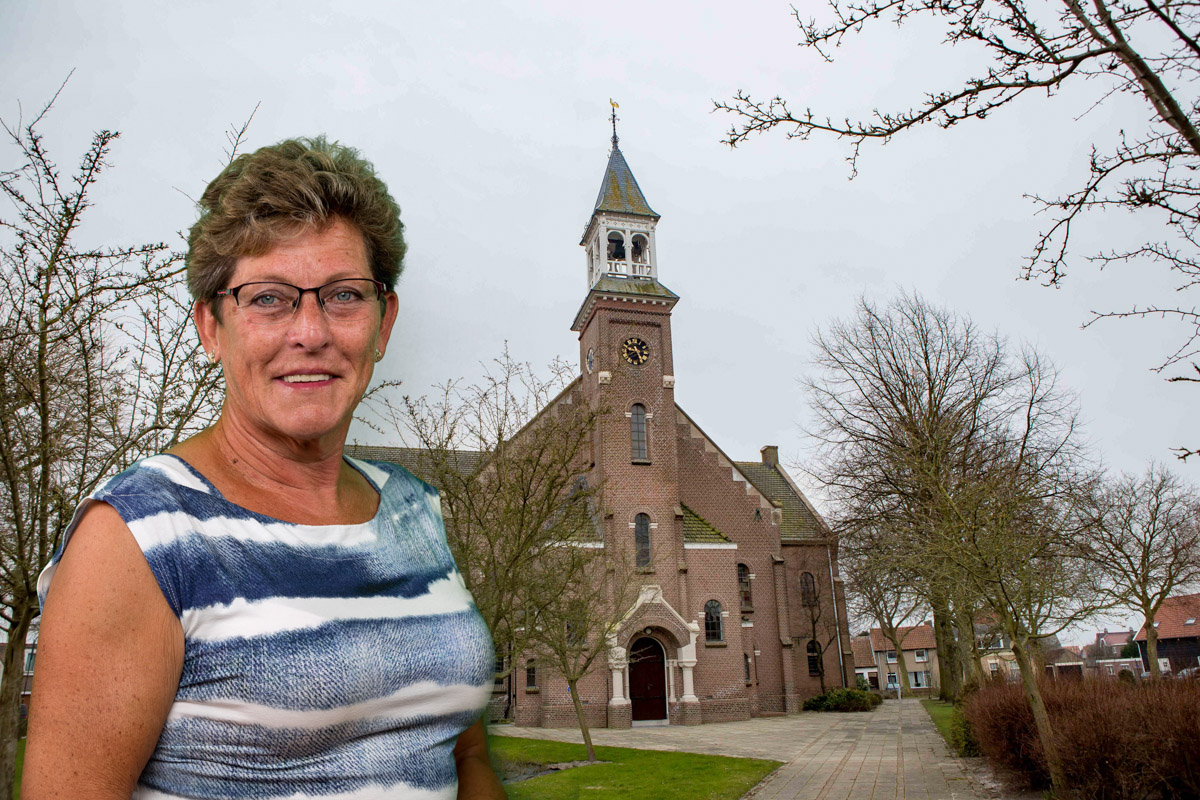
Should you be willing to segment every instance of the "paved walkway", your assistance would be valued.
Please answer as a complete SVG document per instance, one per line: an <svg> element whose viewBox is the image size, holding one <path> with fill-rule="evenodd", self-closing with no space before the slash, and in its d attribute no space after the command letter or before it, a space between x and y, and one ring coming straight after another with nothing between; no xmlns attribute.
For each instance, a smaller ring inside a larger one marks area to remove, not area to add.
<svg viewBox="0 0 1200 800"><path fill-rule="evenodd" d="M864 713L809 713L728 723L621 730L592 730L594 744L772 759L787 762L746 796L757 800L971 800L991 796L970 779L960 760L950 757L941 738L918 700L887 701L875 711ZM579 730L526 728L498 726L490 729L491 734L581 742Z"/></svg>

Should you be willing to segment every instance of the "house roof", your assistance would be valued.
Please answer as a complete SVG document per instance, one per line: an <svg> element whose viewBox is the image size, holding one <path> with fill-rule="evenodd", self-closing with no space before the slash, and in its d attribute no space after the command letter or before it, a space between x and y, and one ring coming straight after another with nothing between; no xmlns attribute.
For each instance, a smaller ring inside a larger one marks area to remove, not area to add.
<svg viewBox="0 0 1200 800"><path fill-rule="evenodd" d="M877 665L876 664L873 653L871 637L867 635L853 637L851 641L855 668L873 667Z"/></svg>
<svg viewBox="0 0 1200 800"><path fill-rule="evenodd" d="M428 481L432 468L430 451L422 448L416 448L364 445L355 444L344 446L344 455L354 458L398 464L416 476ZM464 474L473 474L483 463L484 454L478 451L464 450L451 450L446 453L454 470Z"/></svg>
<svg viewBox="0 0 1200 800"><path fill-rule="evenodd" d="M1158 639L1200 638L1200 593L1166 598L1163 602L1156 616ZM1144 624L1135 637L1135 641L1145 641L1147 637Z"/></svg>
<svg viewBox="0 0 1200 800"><path fill-rule="evenodd" d="M803 496L782 473L778 465L770 465L759 462L739 462L734 462L740 472L766 497L782 509L782 518L780 526L780 537L783 542L809 541L823 538L826 533L825 526Z"/></svg>
<svg viewBox="0 0 1200 800"><path fill-rule="evenodd" d="M682 506L683 516L683 538L685 543L732 543L732 541L706 520L686 506Z"/></svg>
<svg viewBox="0 0 1200 800"><path fill-rule="evenodd" d="M648 216L656 218L660 216L650 208L619 147L614 144L604 175L594 210Z"/></svg>
<svg viewBox="0 0 1200 800"><path fill-rule="evenodd" d="M1116 631L1112 632L1106 631L1100 632L1096 634L1097 642L1112 647L1123 646L1132 640L1134 634L1132 630L1126 631Z"/></svg>
<svg viewBox="0 0 1200 800"><path fill-rule="evenodd" d="M932 626L928 624L916 626L903 626L897 629L904 651L908 651L920 649L936 649L936 642ZM872 649L876 652L885 652L892 650L892 645L884 636L881 628L872 628L870 634Z"/></svg>

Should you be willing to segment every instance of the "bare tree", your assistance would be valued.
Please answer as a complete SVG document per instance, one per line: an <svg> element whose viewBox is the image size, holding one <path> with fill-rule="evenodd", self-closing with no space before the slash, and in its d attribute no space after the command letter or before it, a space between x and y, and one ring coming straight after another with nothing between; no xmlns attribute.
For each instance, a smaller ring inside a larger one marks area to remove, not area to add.
<svg viewBox="0 0 1200 800"><path fill-rule="evenodd" d="M1004 410L999 400L1012 380L1003 343L997 336L981 334L968 320L932 306L916 295L903 295L881 310L862 298L851 321L836 321L815 336L819 374L806 382L818 422L809 432L819 444L812 472L830 490L841 529L867 530L878 524L891 533L893 551L916 576L933 612L939 659L939 685L943 698L954 699L962 684L951 602L959 580L939 549L930 547L934 532L937 478L958 468L957 459L970 442L981 436Z"/></svg>
<svg viewBox="0 0 1200 800"><path fill-rule="evenodd" d="M836 601L831 592L829 602L825 601L821 583L811 572L802 572L794 576L798 586L803 618L808 628L807 636L800 639L805 645L811 674L815 666L822 693L827 690L825 657L831 647L839 646L839 632L836 613Z"/></svg>
<svg viewBox="0 0 1200 800"><path fill-rule="evenodd" d="M0 624L7 634L0 693L0 797L12 792L26 635L38 609L35 580L58 546L78 503L102 481L139 458L159 451L208 423L218 410L218 371L198 357L198 341L190 333L187 302L179 285L183 260L161 243L119 247L81 245L77 234L91 204L90 194L105 167L118 133L104 130L95 134L75 173L65 176L50 155L39 129L58 94L28 122L0 123L20 157L19 167L0 174L0 191L15 215L0 219L0 362L5 378L0 384Z"/></svg>
<svg viewBox="0 0 1200 800"><path fill-rule="evenodd" d="M597 542L593 543L571 542L550 547L540 552L535 583L543 597L540 615L531 631L531 642L539 664L548 664L567 684L589 760L595 761L596 757L578 687L581 680L594 671L615 646L615 639L636 596L640 581L624 550L616 543Z"/></svg>
<svg viewBox="0 0 1200 800"><path fill-rule="evenodd" d="M528 364L514 360L506 348L478 382L465 386L458 382L446 383L435 399L405 397L401 408L394 410L395 421L408 441L420 449L416 471L440 490L449 543L465 579L506 663L499 676L509 675L535 632L526 620L540 617L558 599L559 583L544 567L544 557L564 542L590 542L599 538L594 511L599 487L586 484L587 455L597 416L583 401L571 368L559 360L550 365L548 377L542 377Z"/></svg>
<svg viewBox="0 0 1200 800"><path fill-rule="evenodd" d="M1097 106L1123 93L1143 100L1143 118L1127 121L1116 146L1106 153L1090 146L1088 179L1076 190L1061 197L1031 196L1052 221L1040 234L1021 274L1057 286L1066 275L1073 227L1083 213L1116 208L1156 214L1163 236L1128 249L1114 249L1089 257L1101 266L1135 260L1163 264L1176 275L1180 291L1200 280L1200 251L1196 228L1200 221L1200 184L1195 176L1200 162L1200 131L1196 130L1200 99L1195 78L1200 69L1200 5L1193 2L1069 0L1037 4L1021 0L914 0L828 0L833 18L827 25L805 19L793 8L803 46L829 61L843 39L874 23L894 22L897 28L925 17L945 26L945 45L972 43L988 57L979 70L956 86L920 87L921 101L899 111L877 111L868 119L854 120L820 115L807 108L797 113L782 96L762 101L743 91L714 106L737 117L724 141L735 147L754 134L784 126L788 137L804 141L814 135L828 135L849 141L852 176L864 141L883 141L929 122L947 129L967 120L982 120L1027 95L1046 97L1087 80L1101 88ZM1193 361L1200 349L1200 311L1186 303L1150 304L1094 315L1087 325L1105 317L1161 316L1179 319L1188 331L1181 344L1156 367L1160 371ZM1170 380L1200 381L1200 365L1192 363L1196 373L1175 374Z"/></svg>
<svg viewBox="0 0 1200 800"><path fill-rule="evenodd" d="M1161 677L1157 656L1157 634L1155 618L1164 600L1177 591L1194 587L1200 580L1200 511L1195 488L1186 484L1162 466L1151 463L1141 476L1124 475L1104 482L1097 494L1094 516L1094 533L1083 542L1084 556L1094 569L1098 591L1114 606L1134 607L1143 618L1150 672L1155 679Z"/></svg>
<svg viewBox="0 0 1200 800"><path fill-rule="evenodd" d="M1098 608L1086 563L1079 554L1091 524L1080 509L1089 487L1086 452L1079 438L1075 397L1059 385L1055 367L1029 349L1012 369L1013 378L996 401L997 414L985 434L966 444L956 456L957 468L925 476L935 488L936 499L930 508L931 547L980 601L983 609L1010 640L1056 795L1069 792L1054 733L1038 684L1040 651L1065 627L1093 615Z"/></svg>
<svg viewBox="0 0 1200 800"><path fill-rule="evenodd" d="M840 568L846 579L848 597L858 615L878 625L882 635L891 645L902 661L903 641L901 631L907 622L924 614L929 609L924 595L918 588L919 575L908 567L898 545L905 540L878 524L869 527L844 533ZM911 688L906 668L901 667L898 679L903 693L908 693Z"/></svg>

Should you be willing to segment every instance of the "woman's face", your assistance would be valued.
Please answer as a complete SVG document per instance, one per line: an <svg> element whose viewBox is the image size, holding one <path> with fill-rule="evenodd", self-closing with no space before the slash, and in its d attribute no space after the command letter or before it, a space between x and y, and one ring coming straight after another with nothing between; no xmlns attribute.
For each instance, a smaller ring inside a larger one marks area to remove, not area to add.
<svg viewBox="0 0 1200 800"><path fill-rule="evenodd" d="M285 322L268 325L250 322L231 296L214 300L222 305L222 321L218 322L205 302L196 304L194 317L205 349L221 359L226 384L225 417L247 432L308 442L333 435L345 438L353 413L372 377L376 349L384 352L397 312L397 297L387 292L381 312L360 320L331 320L321 309L313 292L303 294L294 315ZM337 217L325 230L311 231L278 245L264 255L241 257L236 264L229 287L257 281L279 281L304 288L320 286L341 278L372 278L362 235L352 225Z"/></svg>

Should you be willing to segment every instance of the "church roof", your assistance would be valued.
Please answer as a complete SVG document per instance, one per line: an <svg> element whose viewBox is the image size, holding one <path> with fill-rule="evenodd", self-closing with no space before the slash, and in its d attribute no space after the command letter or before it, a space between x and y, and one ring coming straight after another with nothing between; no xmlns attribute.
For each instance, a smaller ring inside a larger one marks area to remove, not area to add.
<svg viewBox="0 0 1200 800"><path fill-rule="evenodd" d="M808 504L781 473L778 466L764 464L760 462L740 462L735 462L738 469L762 494L782 508L782 519L780 525L780 537L783 542L809 541L824 538L825 532L824 527Z"/></svg>
<svg viewBox="0 0 1200 800"><path fill-rule="evenodd" d="M684 504L682 507L683 515L683 538L685 543L732 543L732 541L711 524Z"/></svg>
<svg viewBox="0 0 1200 800"><path fill-rule="evenodd" d="M656 280L643 278L623 278L609 274L599 279L592 288L592 291L650 296L676 300L680 299L677 295Z"/></svg>
<svg viewBox="0 0 1200 800"><path fill-rule="evenodd" d="M621 277L608 274L598 280L589 291L576 314L571 330L580 331L598 300L607 296L621 296L634 298L636 302L646 302L673 306L680 297L654 279Z"/></svg>
<svg viewBox="0 0 1200 800"><path fill-rule="evenodd" d="M606 169L594 211L603 211L648 216L656 218L660 216L650 208L619 147L614 144Z"/></svg>
<svg viewBox="0 0 1200 800"><path fill-rule="evenodd" d="M402 466L415 476L430 482L430 474L433 468L431 452L427 449L417 448L349 444L344 447L344 454L352 458L392 463ZM451 468L465 475L473 474L482 465L484 456L483 452L468 450L451 450L446 453Z"/></svg>

